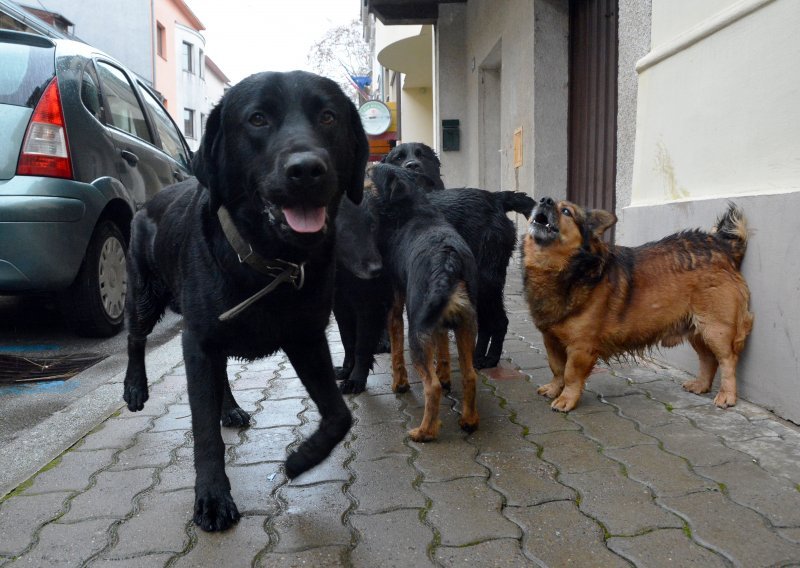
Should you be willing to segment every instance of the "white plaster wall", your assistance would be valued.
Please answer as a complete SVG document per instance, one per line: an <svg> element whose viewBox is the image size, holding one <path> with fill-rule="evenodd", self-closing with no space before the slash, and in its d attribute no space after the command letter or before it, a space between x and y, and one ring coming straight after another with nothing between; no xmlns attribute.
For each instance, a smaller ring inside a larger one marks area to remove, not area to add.
<svg viewBox="0 0 800 568"><path fill-rule="evenodd" d="M743 208L752 231L742 270L750 288L755 323L738 367L740 396L776 412L780 416L800 424L800 266L794 245L795 218L800 206L800 34L800 12L796 0L743 0L737 3L709 1L704 8L713 6L723 11L714 14L704 10L679 9L686 1L652 0L653 51L639 62L636 142L631 205L624 208L617 229L617 244L637 245L685 228L710 227L731 199ZM689 347L662 351L664 360L695 373L698 360ZM691 14L702 21L686 19Z"/></svg>
<svg viewBox="0 0 800 568"><path fill-rule="evenodd" d="M665 43L682 33L690 29L702 21L736 4L740 0L653 0L652 5L653 20L652 29L652 38L654 47Z"/></svg>
<svg viewBox="0 0 800 568"><path fill-rule="evenodd" d="M401 142L422 142L429 146L434 147L433 126L432 122L433 112L433 100L431 87L403 89L401 93L402 121Z"/></svg>
<svg viewBox="0 0 800 568"><path fill-rule="evenodd" d="M637 131L632 204L649 204L688 199L800 190L800 32L800 11L796 0L775 0L712 34L643 70L639 78ZM654 2L653 29L659 28L659 19L680 10L668 10L662 3ZM683 28L692 24L681 19ZM760 4L752 1L739 4Z"/></svg>

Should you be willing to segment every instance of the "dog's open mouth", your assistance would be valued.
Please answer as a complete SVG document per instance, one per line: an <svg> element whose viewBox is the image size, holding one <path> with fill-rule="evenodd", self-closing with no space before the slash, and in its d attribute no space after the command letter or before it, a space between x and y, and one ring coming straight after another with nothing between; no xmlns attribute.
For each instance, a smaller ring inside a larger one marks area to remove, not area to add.
<svg viewBox="0 0 800 568"><path fill-rule="evenodd" d="M325 207L295 206L297 207L283 207L282 211L287 224L293 230L298 233L315 233L320 231L325 227L327 216L327 211Z"/></svg>
<svg viewBox="0 0 800 568"><path fill-rule="evenodd" d="M293 231L300 234L311 234L318 233L325 230L327 222L327 208L323 206L307 205L279 206L271 202L264 200L265 207L264 212L269 215L270 222L275 224L284 225Z"/></svg>
<svg viewBox="0 0 800 568"><path fill-rule="evenodd" d="M531 220L530 229L532 235L541 237L544 236L552 237L559 232L559 228L555 223L551 221L549 217L546 213L535 210Z"/></svg>

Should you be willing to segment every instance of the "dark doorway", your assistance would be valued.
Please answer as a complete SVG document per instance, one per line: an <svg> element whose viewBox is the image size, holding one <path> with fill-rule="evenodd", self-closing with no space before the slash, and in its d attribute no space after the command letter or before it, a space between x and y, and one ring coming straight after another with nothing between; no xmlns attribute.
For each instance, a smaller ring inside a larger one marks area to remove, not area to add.
<svg viewBox="0 0 800 568"><path fill-rule="evenodd" d="M587 208L600 208L615 212L616 144L617 102L618 0L570 0L569 67L569 118L567 199Z"/></svg>

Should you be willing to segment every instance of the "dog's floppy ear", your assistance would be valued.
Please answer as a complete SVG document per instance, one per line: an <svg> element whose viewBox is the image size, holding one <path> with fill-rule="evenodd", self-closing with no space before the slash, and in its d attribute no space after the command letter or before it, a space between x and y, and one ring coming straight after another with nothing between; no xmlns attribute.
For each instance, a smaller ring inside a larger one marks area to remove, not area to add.
<svg viewBox="0 0 800 568"><path fill-rule="evenodd" d="M355 158L351 168L351 177L346 188L346 194L354 204L359 204L363 198L364 179L365 173L370 151L368 140L362 125L361 118L354 105L350 102L351 128L355 145L354 154Z"/></svg>
<svg viewBox="0 0 800 568"><path fill-rule="evenodd" d="M617 221L616 215L607 211L599 209L596 209L587 211L585 225L586 229L599 238L600 238L605 231L614 225Z"/></svg>
<svg viewBox="0 0 800 568"><path fill-rule="evenodd" d="M200 183L207 188L210 187L211 181L217 173L217 165L215 155L222 135L221 128L221 116L223 104L221 100L212 110L207 119L205 132L198 150L194 154L192 161L192 167L193 173Z"/></svg>

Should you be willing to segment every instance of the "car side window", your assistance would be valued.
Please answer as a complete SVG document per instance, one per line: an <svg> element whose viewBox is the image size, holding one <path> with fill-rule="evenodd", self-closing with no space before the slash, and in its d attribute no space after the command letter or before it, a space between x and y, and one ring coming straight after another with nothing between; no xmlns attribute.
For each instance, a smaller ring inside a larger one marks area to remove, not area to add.
<svg viewBox="0 0 800 568"><path fill-rule="evenodd" d="M93 63L90 60L84 68L81 79L81 100L86 109L101 123L105 121L103 114L102 102L99 89L99 83Z"/></svg>
<svg viewBox="0 0 800 568"><path fill-rule="evenodd" d="M136 97L132 86L123 72L116 67L102 61L97 61L97 67L105 100L107 104L107 115L110 124L148 142L153 143L145 118L144 112Z"/></svg>
<svg viewBox="0 0 800 568"><path fill-rule="evenodd" d="M165 110L152 94L145 87L140 85L140 91L143 95L144 102L149 108L161 141L163 150L174 159L188 169L190 168L190 160L184 143L179 132Z"/></svg>

